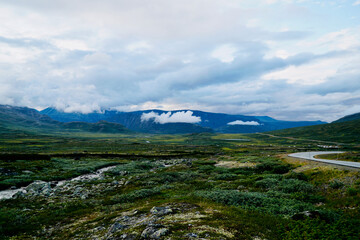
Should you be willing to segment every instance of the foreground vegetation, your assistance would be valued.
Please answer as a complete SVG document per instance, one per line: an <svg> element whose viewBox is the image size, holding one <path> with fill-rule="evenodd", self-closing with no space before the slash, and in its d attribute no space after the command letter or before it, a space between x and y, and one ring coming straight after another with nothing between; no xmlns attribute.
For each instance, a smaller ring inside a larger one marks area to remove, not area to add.
<svg viewBox="0 0 360 240"><path fill-rule="evenodd" d="M14 199L0 200L0 239L194 239L198 238L209 239L360 239L360 176L359 171L298 160L286 157L287 153L321 149L318 142L270 137L265 135L211 134L165 135L101 135L97 134L41 135L19 131L7 134L4 130L0 144L2 154L0 158L0 188L6 189L12 186L26 186L35 180L41 180L52 183L38 191L34 188L30 194L19 194ZM82 181L69 181L61 186L56 186L57 181L96 171L107 166L115 166L100 177ZM357 146L344 146L346 150L358 152Z"/></svg>

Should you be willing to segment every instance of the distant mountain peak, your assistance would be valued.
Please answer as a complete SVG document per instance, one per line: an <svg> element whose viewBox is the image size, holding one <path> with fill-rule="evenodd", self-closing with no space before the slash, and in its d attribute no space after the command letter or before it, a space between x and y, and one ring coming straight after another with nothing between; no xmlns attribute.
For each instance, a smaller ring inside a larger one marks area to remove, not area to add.
<svg viewBox="0 0 360 240"><path fill-rule="evenodd" d="M313 121L300 121L296 122L288 121L280 121L267 116L250 116L231 114L206 112L197 110L186 109L180 110L168 111L156 109L142 110L130 112L123 112L116 110L106 110L101 113L91 113L87 114L75 113L65 113L52 108L47 108L40 112L49 116L56 120L63 122L82 121L84 122L95 123L101 120L122 124L130 130L148 133L180 133L203 132L207 132L211 131L229 133L238 133L261 132L280 129L302 126L317 125L325 122Z"/></svg>

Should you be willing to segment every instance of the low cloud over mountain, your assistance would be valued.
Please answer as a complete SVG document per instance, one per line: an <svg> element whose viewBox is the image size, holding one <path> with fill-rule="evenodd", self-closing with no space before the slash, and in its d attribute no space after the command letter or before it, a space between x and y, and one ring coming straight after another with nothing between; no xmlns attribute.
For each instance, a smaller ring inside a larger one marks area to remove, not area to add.
<svg viewBox="0 0 360 240"><path fill-rule="evenodd" d="M235 120L237 121L230 122L226 125L246 125L253 126L257 126L262 125L258 122L254 121L247 121Z"/></svg>
<svg viewBox="0 0 360 240"><path fill-rule="evenodd" d="M170 112L159 114L152 111L152 112L142 114L141 119L142 123L144 121L154 120L155 123L165 124L166 123L197 123L201 122L201 118L197 116L193 116L193 112L191 111L183 111L172 113Z"/></svg>

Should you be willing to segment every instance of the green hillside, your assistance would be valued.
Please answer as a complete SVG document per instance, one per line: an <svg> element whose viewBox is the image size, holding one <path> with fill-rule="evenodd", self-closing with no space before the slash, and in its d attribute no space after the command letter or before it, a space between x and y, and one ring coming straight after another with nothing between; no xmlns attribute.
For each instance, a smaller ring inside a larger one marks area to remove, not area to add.
<svg viewBox="0 0 360 240"><path fill-rule="evenodd" d="M360 120L354 120L352 121L341 122L319 125L315 126L301 127L268 132L277 136L300 138L318 140L334 142L349 143L360 143Z"/></svg>
<svg viewBox="0 0 360 240"><path fill-rule="evenodd" d="M348 115L337 120L332 123L340 122L344 122L348 121L359 120L360 118L360 113L355 113L357 114Z"/></svg>
<svg viewBox="0 0 360 240"><path fill-rule="evenodd" d="M29 108L23 107L16 107L4 105L0 105L0 128L1 132L6 133L12 134L12 132L42 132L46 133L63 132L71 132L78 131L82 132L103 133L129 133L130 131L122 125L117 123L112 123L104 121L100 121L96 123L76 122L63 123L55 120L45 115L40 114L37 110Z"/></svg>
<svg viewBox="0 0 360 240"><path fill-rule="evenodd" d="M100 121L96 123L76 122L62 123L63 128L70 130L78 129L78 130L90 132L101 133L124 133L131 132L121 124L107 122L105 121Z"/></svg>

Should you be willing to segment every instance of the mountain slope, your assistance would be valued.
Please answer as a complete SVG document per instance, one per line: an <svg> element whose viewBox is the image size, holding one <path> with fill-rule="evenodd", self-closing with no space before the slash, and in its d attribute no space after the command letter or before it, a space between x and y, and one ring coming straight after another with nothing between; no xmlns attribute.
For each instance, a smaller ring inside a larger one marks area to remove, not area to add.
<svg viewBox="0 0 360 240"><path fill-rule="evenodd" d="M3 131L25 130L30 131L42 131L46 132L53 131L83 131L87 132L108 133L126 133L131 132L121 124L115 123L111 123L104 121L100 121L96 123L78 122L73 122L65 123L54 120L48 116L39 113L37 110L29 108L23 107L16 107L5 105L0 105L0 126Z"/></svg>
<svg viewBox="0 0 360 240"><path fill-rule="evenodd" d="M360 143L360 120L352 120L354 121L339 122L326 124L315 126L301 127L281 130L270 132L268 133L278 136L290 137L299 138L319 140L325 141L347 143Z"/></svg>
<svg viewBox="0 0 360 240"><path fill-rule="evenodd" d="M359 120L360 118L360 113L356 113L354 114L345 116L333 122L333 123L340 122L344 122L348 121Z"/></svg>
<svg viewBox="0 0 360 240"><path fill-rule="evenodd" d="M65 113L52 108L47 108L40 113L45 114L56 120L63 122L79 121L90 122L96 122L100 120L111 122L119 123L131 130L147 133L183 133L192 131L199 132L207 132L212 130L216 132L233 133L244 133L261 132L294 127L324 124L324 122L318 121L302 121L298 122L286 121L281 121L265 116L256 116L234 115L219 113L214 113L190 110L183 110L171 111L171 115L182 113L190 111L193 117L197 117L201 120L196 123L186 123L182 122L172 123L160 123L155 121L155 119L149 119L145 121L141 116L151 113L154 115L163 117L170 112L159 110L151 110L128 112L122 112L106 110L101 113L92 113L88 114L74 113ZM240 124L230 124L228 123L240 122ZM190 128L187 132L185 128Z"/></svg>

